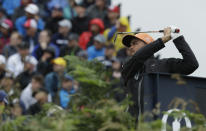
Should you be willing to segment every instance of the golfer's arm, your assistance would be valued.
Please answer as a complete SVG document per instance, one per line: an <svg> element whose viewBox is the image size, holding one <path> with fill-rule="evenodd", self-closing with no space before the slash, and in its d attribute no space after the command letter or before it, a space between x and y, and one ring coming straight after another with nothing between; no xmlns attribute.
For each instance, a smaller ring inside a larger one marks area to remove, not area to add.
<svg viewBox="0 0 206 131"><path fill-rule="evenodd" d="M161 38L160 38L155 41L149 44L147 44L147 45L136 52L129 61L124 64L122 68L122 74L123 78L127 81L129 78L133 77L138 70L141 69L145 61L149 58L155 53L165 47L165 46Z"/></svg>
<svg viewBox="0 0 206 131"><path fill-rule="evenodd" d="M173 41L176 47L181 54L183 58L184 59L176 59L175 61L173 57L173 60L167 60L169 61L168 63L171 67L171 71L175 73L179 73L187 75L190 74L196 70L199 66L198 62L193 52L185 40L183 36L181 36L177 38ZM172 61L171 63L170 61Z"/></svg>

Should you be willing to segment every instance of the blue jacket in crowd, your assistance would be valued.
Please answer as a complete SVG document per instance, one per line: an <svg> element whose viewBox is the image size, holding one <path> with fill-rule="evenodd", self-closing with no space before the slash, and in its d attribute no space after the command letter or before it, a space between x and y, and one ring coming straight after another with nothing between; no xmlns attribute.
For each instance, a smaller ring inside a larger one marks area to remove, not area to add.
<svg viewBox="0 0 206 131"><path fill-rule="evenodd" d="M60 100L60 104L62 108L68 108L68 105L70 101L70 95L75 93L75 90L73 89L70 91L69 92L63 88L62 88L59 93Z"/></svg>
<svg viewBox="0 0 206 131"><path fill-rule="evenodd" d="M66 0L51 0L50 3L49 1L47 5L48 9L52 9L53 7L58 6L62 8L63 8L69 5L68 1Z"/></svg>
<svg viewBox="0 0 206 131"><path fill-rule="evenodd" d="M56 72L52 72L48 74L47 74L45 78L45 86L46 90L50 93L52 97L55 97L58 90L59 89L61 88L61 82L59 77L57 73Z"/></svg>
<svg viewBox="0 0 206 131"><path fill-rule="evenodd" d="M12 15L13 14L15 9L20 6L20 4L21 0L3 0L2 5L2 6L6 11L8 15Z"/></svg>
<svg viewBox="0 0 206 131"><path fill-rule="evenodd" d="M92 60L97 57L102 56L104 56L105 48L103 48L100 50L96 50L95 46L90 46L87 50L88 56L88 60Z"/></svg>
<svg viewBox="0 0 206 131"><path fill-rule="evenodd" d="M24 25L25 21L26 23L27 17L25 16L21 16L23 17L20 17L16 20L15 25L19 33L23 36L27 35L26 34L26 31ZM44 21L40 18L39 18L37 22L38 26L38 28L37 26L38 30L43 30L45 25Z"/></svg>

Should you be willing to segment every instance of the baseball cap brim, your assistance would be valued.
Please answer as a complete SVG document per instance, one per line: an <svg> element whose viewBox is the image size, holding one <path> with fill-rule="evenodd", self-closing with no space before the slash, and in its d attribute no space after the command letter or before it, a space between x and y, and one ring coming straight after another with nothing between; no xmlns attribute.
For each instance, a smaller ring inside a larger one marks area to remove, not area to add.
<svg viewBox="0 0 206 131"><path fill-rule="evenodd" d="M127 35L123 38L122 42L126 47L130 47L130 43L132 39L139 39L133 35Z"/></svg>
<svg viewBox="0 0 206 131"><path fill-rule="evenodd" d="M26 12L32 15L38 14L37 13L26 7L25 10Z"/></svg>
<svg viewBox="0 0 206 131"><path fill-rule="evenodd" d="M27 5L24 9L26 12L31 14L34 15L38 14L39 10L38 6L34 4L30 3L32 4Z"/></svg>

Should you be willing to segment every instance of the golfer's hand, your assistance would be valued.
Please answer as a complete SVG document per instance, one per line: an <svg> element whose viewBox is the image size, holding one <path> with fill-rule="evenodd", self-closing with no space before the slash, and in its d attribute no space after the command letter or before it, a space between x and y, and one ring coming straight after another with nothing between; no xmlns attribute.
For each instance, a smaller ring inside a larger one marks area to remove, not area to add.
<svg viewBox="0 0 206 131"><path fill-rule="evenodd" d="M171 27L168 27L164 29L164 36L160 39L162 39L163 43L165 43L172 39L171 34Z"/></svg>
<svg viewBox="0 0 206 131"><path fill-rule="evenodd" d="M168 28L164 28L164 36L167 36L171 35L172 30L171 27L166 27Z"/></svg>

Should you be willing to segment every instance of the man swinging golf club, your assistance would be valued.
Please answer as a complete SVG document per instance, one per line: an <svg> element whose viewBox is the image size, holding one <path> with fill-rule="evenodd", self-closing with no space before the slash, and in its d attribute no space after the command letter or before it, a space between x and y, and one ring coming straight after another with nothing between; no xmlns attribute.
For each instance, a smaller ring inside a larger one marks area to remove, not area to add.
<svg viewBox="0 0 206 131"><path fill-rule="evenodd" d="M190 74L195 71L198 67L199 66L196 58L191 49L187 43L182 35L174 39L173 41L176 47L181 54L183 58L182 59L176 58L161 59L159 60L154 58L154 54L165 47L165 43L172 39L171 31L172 31L171 27L169 27L164 29L164 36L154 41L152 37L149 35L145 33L139 33L135 35L127 35L123 38L122 42L125 46L129 48L129 49L133 55L122 67L122 76L127 87L128 91L131 95L131 98L134 103L133 105L129 107L129 112L134 116L137 118L142 112L143 104L143 98L142 100L143 94L142 85L143 73L152 73L156 72L173 73L177 73L181 74L186 75Z"/></svg>

